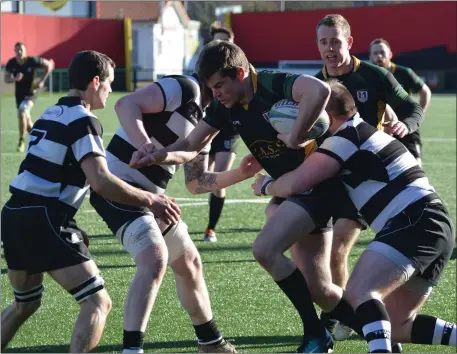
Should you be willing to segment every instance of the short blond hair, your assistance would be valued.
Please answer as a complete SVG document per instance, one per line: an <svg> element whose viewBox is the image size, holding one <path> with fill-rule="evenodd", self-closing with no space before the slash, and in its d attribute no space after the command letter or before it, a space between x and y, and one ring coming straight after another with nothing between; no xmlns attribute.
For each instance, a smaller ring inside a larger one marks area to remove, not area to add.
<svg viewBox="0 0 457 354"><path fill-rule="evenodd" d="M340 29L343 35L348 39L351 35L351 31L350 26L348 22L342 15L338 14L329 14L320 20L316 28L316 32L317 32L320 26L324 26L329 27Z"/></svg>

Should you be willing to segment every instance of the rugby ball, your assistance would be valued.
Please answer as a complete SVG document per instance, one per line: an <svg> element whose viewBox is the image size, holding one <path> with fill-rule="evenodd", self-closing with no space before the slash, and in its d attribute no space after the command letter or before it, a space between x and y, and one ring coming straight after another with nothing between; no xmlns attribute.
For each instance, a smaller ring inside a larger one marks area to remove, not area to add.
<svg viewBox="0 0 457 354"><path fill-rule="evenodd" d="M287 134L291 132L298 114L299 104L286 98L275 103L271 108L268 115L268 119L270 123L277 132L283 134ZM323 135L327 130L330 124L330 120L328 115L325 110L320 115L307 136L308 139L315 139Z"/></svg>

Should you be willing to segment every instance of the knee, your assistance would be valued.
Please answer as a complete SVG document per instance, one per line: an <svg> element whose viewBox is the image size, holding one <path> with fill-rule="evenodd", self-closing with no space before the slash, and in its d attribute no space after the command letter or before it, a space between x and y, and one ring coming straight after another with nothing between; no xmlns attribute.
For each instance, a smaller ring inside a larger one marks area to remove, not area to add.
<svg viewBox="0 0 457 354"><path fill-rule="evenodd" d="M266 266L270 263L275 254L265 243L261 241L257 238L254 243L252 249L253 255L257 262L261 265L265 267Z"/></svg>
<svg viewBox="0 0 457 354"><path fill-rule="evenodd" d="M327 300L332 293L332 284L326 282L319 279L314 279L310 281L307 280L307 284L312 298L315 303L320 307L325 307Z"/></svg>
<svg viewBox="0 0 457 354"><path fill-rule="evenodd" d="M172 262L171 266L175 274L184 277L188 278L193 279L197 278L202 271L202 262L199 253L195 247L188 247L185 251L179 258Z"/></svg>
<svg viewBox="0 0 457 354"><path fill-rule="evenodd" d="M90 313L95 314L102 318L107 317L111 311L112 307L112 301L106 290L102 288L102 290L87 298L80 303L81 311L86 311Z"/></svg>
<svg viewBox="0 0 457 354"><path fill-rule="evenodd" d="M165 247L151 247L143 251L138 254L135 259L137 266L136 276L139 276L146 280L146 279L152 281L156 279L161 279L164 275L166 271L167 264L168 258L168 253Z"/></svg>

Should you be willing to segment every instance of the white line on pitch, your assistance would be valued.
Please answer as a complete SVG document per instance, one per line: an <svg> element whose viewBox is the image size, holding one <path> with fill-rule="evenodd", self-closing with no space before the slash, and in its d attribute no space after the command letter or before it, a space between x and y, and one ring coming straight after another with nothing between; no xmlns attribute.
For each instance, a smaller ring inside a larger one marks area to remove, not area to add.
<svg viewBox="0 0 457 354"><path fill-rule="evenodd" d="M225 204L236 204L240 203L259 204L264 204L268 203L270 199L264 199L266 198L260 199L261 198L257 199L230 199L225 201ZM194 202L192 203L186 203L178 204L180 208L181 207L196 206L201 206L208 205L208 202ZM85 210L82 212L91 213L96 211L93 209L89 209L89 210ZM181 199L198 200L198 198L193 199L191 198L183 198Z"/></svg>

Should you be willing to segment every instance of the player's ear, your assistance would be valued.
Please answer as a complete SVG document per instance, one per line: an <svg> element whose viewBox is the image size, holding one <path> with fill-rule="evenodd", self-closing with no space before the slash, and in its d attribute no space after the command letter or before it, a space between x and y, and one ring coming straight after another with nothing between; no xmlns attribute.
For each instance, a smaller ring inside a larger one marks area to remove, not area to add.
<svg viewBox="0 0 457 354"><path fill-rule="evenodd" d="M389 51L389 56L388 54L390 60L391 58L392 60L393 55L392 51Z"/></svg>
<svg viewBox="0 0 457 354"><path fill-rule="evenodd" d="M237 80L241 81L244 80L245 76L246 76L246 72L242 67L238 67L236 72L236 76Z"/></svg>
<svg viewBox="0 0 457 354"><path fill-rule="evenodd" d="M97 91L100 85L100 78L99 76L95 76L92 80L92 85L95 91Z"/></svg>
<svg viewBox="0 0 457 354"><path fill-rule="evenodd" d="M354 37L350 36L347 41L348 43L348 49L350 50L353 44L353 38Z"/></svg>

